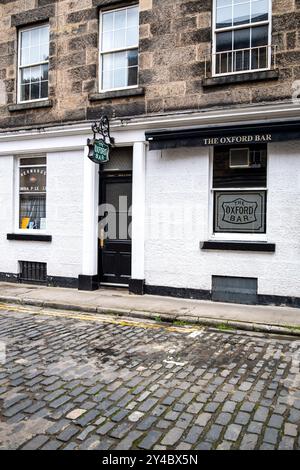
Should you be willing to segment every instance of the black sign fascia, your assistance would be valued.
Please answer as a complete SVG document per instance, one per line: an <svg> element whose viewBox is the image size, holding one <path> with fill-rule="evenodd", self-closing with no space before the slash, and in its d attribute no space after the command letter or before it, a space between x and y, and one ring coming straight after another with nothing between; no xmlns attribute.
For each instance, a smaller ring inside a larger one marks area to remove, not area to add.
<svg viewBox="0 0 300 470"><path fill-rule="evenodd" d="M300 140L300 121L280 122L267 124L257 123L252 125L242 126L217 126L205 128L180 130L170 130L147 132L146 139L149 143L150 150L158 150L170 148L196 147L209 146L228 145L232 146L237 145L243 145L259 143L266 143L295 140Z"/></svg>

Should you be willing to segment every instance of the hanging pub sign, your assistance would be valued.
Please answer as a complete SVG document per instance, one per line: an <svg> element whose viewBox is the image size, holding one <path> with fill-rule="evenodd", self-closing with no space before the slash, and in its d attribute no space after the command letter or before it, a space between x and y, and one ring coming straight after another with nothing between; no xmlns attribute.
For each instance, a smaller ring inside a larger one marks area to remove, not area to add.
<svg viewBox="0 0 300 470"><path fill-rule="evenodd" d="M97 164L104 164L109 162L110 149L114 142L114 139L110 135L109 121L107 116L102 116L99 122L95 122L92 126L92 130L94 135L93 139L88 139L87 144L89 149L88 156L90 160ZM100 138L96 138L98 133Z"/></svg>

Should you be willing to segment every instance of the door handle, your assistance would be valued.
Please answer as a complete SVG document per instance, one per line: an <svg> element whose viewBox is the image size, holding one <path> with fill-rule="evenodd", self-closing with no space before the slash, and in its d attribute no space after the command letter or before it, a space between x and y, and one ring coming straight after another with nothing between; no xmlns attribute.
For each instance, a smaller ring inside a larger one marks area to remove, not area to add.
<svg viewBox="0 0 300 470"><path fill-rule="evenodd" d="M100 248L103 249L105 244L104 230L105 229L101 228L100 233Z"/></svg>

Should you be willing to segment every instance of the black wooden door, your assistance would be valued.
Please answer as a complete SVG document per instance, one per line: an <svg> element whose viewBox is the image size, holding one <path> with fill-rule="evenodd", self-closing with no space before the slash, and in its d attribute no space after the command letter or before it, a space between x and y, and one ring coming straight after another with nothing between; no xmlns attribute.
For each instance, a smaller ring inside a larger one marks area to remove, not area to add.
<svg viewBox="0 0 300 470"><path fill-rule="evenodd" d="M132 203L132 178L131 174L114 175L109 175L102 173L100 180L100 203L105 205L105 211L102 212L99 237L99 277L100 283L121 284L128 284L131 274L131 238L130 233L131 215L128 213Z"/></svg>

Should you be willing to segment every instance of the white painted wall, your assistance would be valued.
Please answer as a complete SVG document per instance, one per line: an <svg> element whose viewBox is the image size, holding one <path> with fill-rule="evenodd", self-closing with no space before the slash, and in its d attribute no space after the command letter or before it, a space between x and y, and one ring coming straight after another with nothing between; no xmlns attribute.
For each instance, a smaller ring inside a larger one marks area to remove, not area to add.
<svg viewBox="0 0 300 470"><path fill-rule="evenodd" d="M20 241L7 241L6 234L14 232L14 214L15 202L14 163L14 157L0 156L0 272L18 273L18 260L46 262L48 276L77 277L81 274L82 266L83 203L83 148L82 151L77 150L65 152L47 153L47 234L52 235L52 243Z"/></svg>
<svg viewBox="0 0 300 470"><path fill-rule="evenodd" d="M300 295L300 142L283 142L269 145L267 236L260 239L276 243L276 253L239 252L229 251L204 251L199 249L199 242L210 239L210 168L208 148L175 149L165 151L148 151L146 162L146 230L145 263L146 283L150 285L178 287L211 290L211 275L257 277L259 294L296 296ZM183 212L186 211L187 221L183 222ZM185 230L187 226L191 231Z"/></svg>

